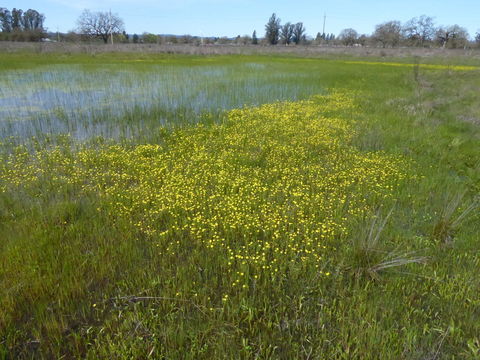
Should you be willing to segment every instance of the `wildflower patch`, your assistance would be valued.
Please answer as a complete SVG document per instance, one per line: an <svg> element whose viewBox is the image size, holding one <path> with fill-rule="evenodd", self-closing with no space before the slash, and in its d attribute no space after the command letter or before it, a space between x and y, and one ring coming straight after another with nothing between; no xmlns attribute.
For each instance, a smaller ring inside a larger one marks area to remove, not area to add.
<svg viewBox="0 0 480 360"><path fill-rule="evenodd" d="M405 160L377 152L362 152L350 144L355 135L352 118L357 110L350 94L334 91L331 95L317 96L305 101L272 103L256 107L231 110L225 123L207 126L201 125L174 131L166 135L164 143L133 146L106 145L96 149L85 147L77 151L68 151L59 147L32 153L20 150L6 157L0 170L0 189L4 192L22 192L33 198L65 190L79 197L87 195L98 199L100 211L107 211L113 219L121 219L158 246L158 256L173 256L185 247L194 247L214 256L224 256L225 271L236 273L234 287L247 286L250 280L273 273L281 266L292 264L318 267L329 243L348 231L348 222L353 217L361 216L385 199L394 196L394 189L405 176Z"/></svg>

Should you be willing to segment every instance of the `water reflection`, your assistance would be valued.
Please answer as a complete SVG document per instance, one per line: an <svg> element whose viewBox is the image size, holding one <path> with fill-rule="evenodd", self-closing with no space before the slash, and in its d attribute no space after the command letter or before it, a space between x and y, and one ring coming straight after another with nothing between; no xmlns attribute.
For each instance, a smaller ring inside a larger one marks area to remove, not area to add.
<svg viewBox="0 0 480 360"><path fill-rule="evenodd" d="M117 65L105 65L93 70L73 65L57 65L34 70L0 72L0 138L9 136L26 137L48 134L68 133L79 139L100 135L109 137L130 136L152 127L173 123L199 121L201 113L211 113L214 117L226 109L288 99L296 100L322 91L320 85L300 86L302 74L270 69L264 64L249 63L241 65L209 66L199 66L193 67L152 65L139 71Z"/></svg>

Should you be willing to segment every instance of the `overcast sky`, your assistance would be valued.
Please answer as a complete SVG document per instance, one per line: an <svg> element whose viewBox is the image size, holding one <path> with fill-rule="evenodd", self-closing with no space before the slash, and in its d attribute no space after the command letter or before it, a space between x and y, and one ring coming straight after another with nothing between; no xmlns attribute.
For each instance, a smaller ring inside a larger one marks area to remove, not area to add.
<svg viewBox="0 0 480 360"><path fill-rule="evenodd" d="M390 20L399 20L403 22L411 18L425 14L434 18L437 25L448 25L457 24L466 27L472 37L480 28L480 0L362 0L332 0L328 1L310 0L169 0L2 0L0 7L28 9L32 8L46 15L46 26L48 30L65 32L74 29L76 20L84 8L96 11L110 11L117 14L124 20L126 30L129 34L148 32L159 34L187 34L203 36L222 36L251 35L254 29L260 37L264 35L264 26L274 11L283 22L303 22L309 35L313 36L322 31L324 14L326 14L326 32L337 34L344 28L354 28L360 33L370 34L374 31L375 25Z"/></svg>

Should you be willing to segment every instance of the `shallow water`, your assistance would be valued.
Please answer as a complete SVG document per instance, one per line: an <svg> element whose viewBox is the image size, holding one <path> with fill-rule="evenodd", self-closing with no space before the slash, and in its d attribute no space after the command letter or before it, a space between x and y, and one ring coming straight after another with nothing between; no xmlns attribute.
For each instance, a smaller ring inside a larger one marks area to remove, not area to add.
<svg viewBox="0 0 480 360"><path fill-rule="evenodd" d="M153 127L182 122L191 123L201 121L201 114L212 113L214 120L224 110L249 105L254 105L277 100L297 100L322 91L320 85L300 86L302 75L270 68L264 64L248 63L237 65L211 66L198 66L194 67L153 65L141 71L117 65L104 65L92 70L76 65L58 65L39 68L34 70L8 71L0 73L0 138L12 136L21 138L51 134L68 133L79 140L99 135L109 137L130 136Z"/></svg>

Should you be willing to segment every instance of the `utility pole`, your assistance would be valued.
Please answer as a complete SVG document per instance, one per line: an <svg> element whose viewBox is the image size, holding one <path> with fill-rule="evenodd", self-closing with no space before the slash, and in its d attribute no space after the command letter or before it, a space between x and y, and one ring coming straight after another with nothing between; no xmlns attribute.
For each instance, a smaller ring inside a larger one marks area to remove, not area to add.
<svg viewBox="0 0 480 360"><path fill-rule="evenodd" d="M323 28L323 34L322 32L323 36L325 36L325 32L326 18L326 13L324 13L324 17Z"/></svg>
<svg viewBox="0 0 480 360"><path fill-rule="evenodd" d="M58 25L57 27L57 42L60 42L59 31Z"/></svg>

